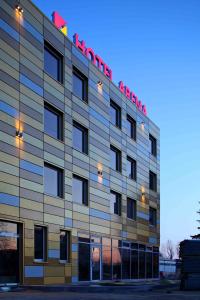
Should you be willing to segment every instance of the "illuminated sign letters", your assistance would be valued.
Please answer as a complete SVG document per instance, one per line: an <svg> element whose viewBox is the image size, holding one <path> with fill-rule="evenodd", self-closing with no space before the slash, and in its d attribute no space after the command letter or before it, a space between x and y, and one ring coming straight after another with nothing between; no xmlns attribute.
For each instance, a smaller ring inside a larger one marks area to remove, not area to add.
<svg viewBox="0 0 200 300"><path fill-rule="evenodd" d="M130 91L129 87L125 86L124 85L122 81L120 81L119 84L119 88L122 93L133 103L135 104L140 111L142 111L144 115L147 115L147 112L146 105L142 105L142 103L135 94L134 92Z"/></svg>
<svg viewBox="0 0 200 300"><path fill-rule="evenodd" d="M96 66L112 81L112 71L107 64L103 61L101 57L96 54L95 53L92 48L86 47L86 44L84 40L80 41L77 33L75 33L73 37L73 41L75 45L87 58L91 60L92 63ZM146 105L143 105L142 103L134 93L135 92L131 91L129 87L124 85L122 81L120 81L119 84L119 88L122 93L135 105L146 117L147 113ZM52 17L53 22L56 27L63 32L63 34L67 35L67 29L66 22L57 12L53 12Z"/></svg>
<svg viewBox="0 0 200 300"><path fill-rule="evenodd" d="M108 65L104 63L104 62L99 56L95 54L92 48L86 48L85 41L79 41L79 37L77 33L75 33L73 37L74 44L75 44L78 49L80 49L83 54L92 61L92 63L98 67L111 81L112 79L112 71L108 66Z"/></svg>

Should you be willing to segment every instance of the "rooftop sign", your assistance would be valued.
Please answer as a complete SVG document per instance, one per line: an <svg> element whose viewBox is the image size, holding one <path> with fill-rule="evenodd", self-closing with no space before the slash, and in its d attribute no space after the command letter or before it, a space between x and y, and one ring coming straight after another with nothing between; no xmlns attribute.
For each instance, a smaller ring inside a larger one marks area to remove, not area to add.
<svg viewBox="0 0 200 300"><path fill-rule="evenodd" d="M112 72L111 68L107 65L99 55L95 54L95 53L92 48L88 47L86 47L86 44L84 40L80 41L79 36L76 32L73 37L73 41L75 45L87 58L91 60L92 63L96 66L112 81ZM147 113L146 105L143 105L141 101L138 98L133 91L131 91L129 87L125 86L121 80L119 83L119 88L122 93L135 105L146 117ZM60 30L66 35L67 35L67 31L66 22L57 12L53 12L52 16L52 20L55 26Z"/></svg>

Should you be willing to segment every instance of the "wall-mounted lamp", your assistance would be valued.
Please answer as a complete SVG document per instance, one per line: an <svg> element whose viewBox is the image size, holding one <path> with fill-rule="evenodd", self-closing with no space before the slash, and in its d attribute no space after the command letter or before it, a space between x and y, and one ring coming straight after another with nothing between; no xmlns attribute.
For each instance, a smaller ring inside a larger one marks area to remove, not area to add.
<svg viewBox="0 0 200 300"><path fill-rule="evenodd" d="M21 15L22 15L24 11L22 7L18 4L17 4L15 8L16 11Z"/></svg>
<svg viewBox="0 0 200 300"><path fill-rule="evenodd" d="M143 121L139 124L142 126L146 125L145 124L145 122Z"/></svg>
<svg viewBox="0 0 200 300"><path fill-rule="evenodd" d="M16 136L20 138L21 139L23 139L23 132L19 130L16 131Z"/></svg>
<svg viewBox="0 0 200 300"><path fill-rule="evenodd" d="M103 82L99 80L97 84L99 88L100 87L103 87Z"/></svg>
<svg viewBox="0 0 200 300"><path fill-rule="evenodd" d="M145 192L142 192L142 196L145 196Z"/></svg>
<svg viewBox="0 0 200 300"><path fill-rule="evenodd" d="M98 170L98 174L99 176L103 176L103 174L102 170Z"/></svg>

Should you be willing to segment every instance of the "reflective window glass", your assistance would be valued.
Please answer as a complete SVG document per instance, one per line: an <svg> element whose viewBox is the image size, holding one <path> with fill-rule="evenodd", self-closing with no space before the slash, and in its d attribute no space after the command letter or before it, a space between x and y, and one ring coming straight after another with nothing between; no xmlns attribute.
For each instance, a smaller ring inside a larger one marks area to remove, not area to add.
<svg viewBox="0 0 200 300"><path fill-rule="evenodd" d="M69 232L67 231L60 231L60 260L67 261L69 260Z"/></svg>
<svg viewBox="0 0 200 300"><path fill-rule="evenodd" d="M46 228L44 227L39 226L35 226L34 231L34 243L35 253L34 257L36 260L40 260L44 261L46 258Z"/></svg>
<svg viewBox="0 0 200 300"><path fill-rule="evenodd" d="M79 277L79 281L89 281L90 279L90 244L82 243L77 244L79 245L78 265Z"/></svg>
<svg viewBox="0 0 200 300"><path fill-rule="evenodd" d="M44 168L44 192L51 195L61 197L63 196L63 171L60 169L45 163Z"/></svg>
<svg viewBox="0 0 200 300"><path fill-rule="evenodd" d="M87 180L84 179L78 176L74 176L73 178L72 189L72 198L73 202L78 202L76 203L88 205L88 185Z"/></svg>
<svg viewBox="0 0 200 300"><path fill-rule="evenodd" d="M44 54L44 70L52 77L56 80L61 82L61 84L63 80L62 75L62 69L63 59L61 54L57 51L49 44L46 42L45 41Z"/></svg>
<svg viewBox="0 0 200 300"><path fill-rule="evenodd" d="M60 113L55 109L47 104L45 104L44 113L44 132L49 135L57 139L63 140L62 139L63 136L62 131L63 131L62 124L62 114Z"/></svg>

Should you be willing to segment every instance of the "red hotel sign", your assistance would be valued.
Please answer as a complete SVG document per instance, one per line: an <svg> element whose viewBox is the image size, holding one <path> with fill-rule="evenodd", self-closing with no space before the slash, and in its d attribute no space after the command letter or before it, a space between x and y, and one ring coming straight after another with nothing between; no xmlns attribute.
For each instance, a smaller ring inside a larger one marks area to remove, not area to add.
<svg viewBox="0 0 200 300"><path fill-rule="evenodd" d="M86 48L85 41L79 41L77 32L75 33L73 37L73 39L74 43L79 50L81 50L81 51L85 56L91 60L93 64L97 66L111 81L112 79L112 70L107 66L109 65L105 64L101 57L100 57L96 54L94 52L92 48Z"/></svg>
<svg viewBox="0 0 200 300"><path fill-rule="evenodd" d="M96 54L95 53L92 48L86 47L86 44L84 40L80 41L79 42L79 37L77 33L75 33L73 37L73 41L76 46L87 58L91 60L94 65L97 66L112 82L112 71L110 67L105 63L101 57ZM135 94L134 92L129 89L129 87L125 86L124 85L122 81L120 81L119 84L119 88L122 93L133 103L134 103L139 110L145 115L147 115L147 112L146 105L143 105L142 103ZM66 22L61 18L57 12L55 13L54 11L53 16L53 22L57 28L61 30L61 32L64 25L65 27Z"/></svg>

